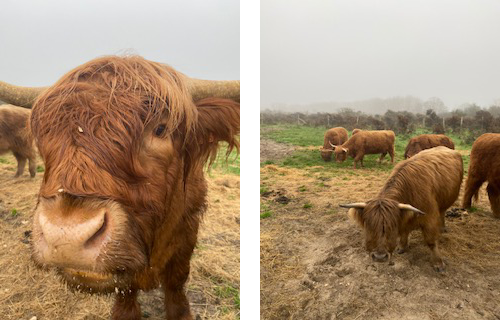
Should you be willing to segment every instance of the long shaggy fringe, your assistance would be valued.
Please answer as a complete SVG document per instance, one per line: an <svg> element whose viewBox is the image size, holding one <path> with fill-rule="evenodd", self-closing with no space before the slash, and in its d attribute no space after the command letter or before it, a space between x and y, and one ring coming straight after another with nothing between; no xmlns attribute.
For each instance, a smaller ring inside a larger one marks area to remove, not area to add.
<svg viewBox="0 0 500 320"><path fill-rule="evenodd" d="M44 183L40 191L41 196L51 197L60 189L77 196L94 196L130 202L141 202L143 206L161 207L162 203L154 203L153 199L161 199L160 195L150 193L160 192L161 186L154 186L154 181L145 182L146 175L138 160L144 129L149 125L157 125L166 116L166 134L182 138L184 151L189 149L192 154L187 171L212 157L216 153L217 144L201 155L196 146L201 138L196 131L200 127L199 116L211 102L222 105L230 103L222 99L198 102L199 108L193 102L184 82L185 76L168 66L146 60L138 56L112 57L95 59L69 72L39 97L34 104L30 121L30 128L46 165ZM214 126L209 130L217 133L225 133L222 138L228 141L231 149L238 146L231 132ZM239 111L238 107L238 125L239 129Z"/></svg>

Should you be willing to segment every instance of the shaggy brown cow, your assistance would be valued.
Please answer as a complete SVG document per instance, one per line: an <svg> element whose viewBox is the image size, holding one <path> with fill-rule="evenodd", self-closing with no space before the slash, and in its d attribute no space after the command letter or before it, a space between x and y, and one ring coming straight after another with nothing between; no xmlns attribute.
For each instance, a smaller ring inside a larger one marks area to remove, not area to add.
<svg viewBox="0 0 500 320"><path fill-rule="evenodd" d="M324 146L320 149L321 155L324 161L330 161L332 155L333 149L331 146L332 144L336 145L340 145L347 141L348 137L348 133L346 129L342 127L337 127L329 129L325 132L324 139Z"/></svg>
<svg viewBox="0 0 500 320"><path fill-rule="evenodd" d="M359 132L363 130L356 128L352 130L352 135L354 135Z"/></svg>
<svg viewBox="0 0 500 320"><path fill-rule="evenodd" d="M365 154L381 154L379 161L380 163L388 152L391 157L391 164L394 160L394 146L395 136L394 132L389 130L383 131L368 131L362 130L357 133L340 146L332 145L337 163L345 161L348 155L354 158L354 162L353 167L356 168L356 164L359 160L363 168L363 158Z"/></svg>
<svg viewBox="0 0 500 320"><path fill-rule="evenodd" d="M136 300L138 289L147 290L161 286L165 294L165 306L168 319L192 319L184 287L189 274L190 260L196 242L199 222L206 205L207 184L203 172L204 163L214 159L220 141L228 141L228 153L239 145L236 136L239 131L239 102L223 98L228 97L239 100L239 81L213 83L188 78L170 67L135 56L98 58L74 69L60 79L56 84L42 92L34 104L30 121L30 128L46 166L46 170L39 194L39 201L34 215L33 236L33 260L41 266L56 267L69 285L76 289L87 292L116 293L116 299L112 314L112 319L141 319L141 311ZM211 95L215 97L198 100Z"/></svg>
<svg viewBox="0 0 500 320"><path fill-rule="evenodd" d="M492 211L495 217L500 218L500 134L492 133L486 133L482 135L473 143L470 155L470 161L462 206L467 209L471 207L472 198L474 194L477 201L479 189L486 180L488 182L487 191Z"/></svg>
<svg viewBox="0 0 500 320"><path fill-rule="evenodd" d="M33 140L26 129L31 111L29 110L12 105L0 105L0 154L12 151L17 161L18 166L15 177L19 177L23 172L28 158L29 161L29 170L31 178L35 177L36 171L36 152Z"/></svg>
<svg viewBox="0 0 500 320"><path fill-rule="evenodd" d="M413 156L423 150L439 146L444 146L454 150L454 144L452 140L448 137L442 134L423 134L418 136L411 138L406 147L404 155L404 158L407 159Z"/></svg>
<svg viewBox="0 0 500 320"><path fill-rule="evenodd" d="M456 200L459 194L463 173L463 165L461 155L457 152L445 147L436 147L422 152L411 158L397 164L381 191L375 198L364 203L356 203L339 206L349 208L349 214L365 231L366 239L366 248L374 261L381 262L387 261L391 262L392 254L396 247L398 236L400 240L400 254L408 249L408 235L412 230L421 229L426 243L431 250L432 254L431 262L437 271L444 271L444 264L438 249L438 241L441 230L444 226L444 213Z"/></svg>

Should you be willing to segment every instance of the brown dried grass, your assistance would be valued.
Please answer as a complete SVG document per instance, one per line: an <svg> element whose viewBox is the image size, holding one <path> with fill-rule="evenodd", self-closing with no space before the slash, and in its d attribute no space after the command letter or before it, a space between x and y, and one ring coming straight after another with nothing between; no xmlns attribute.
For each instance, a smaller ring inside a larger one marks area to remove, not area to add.
<svg viewBox="0 0 500 320"><path fill-rule="evenodd" d="M24 236L24 232L32 229L32 216L37 194L43 173L37 173L36 179L30 179L27 173L17 179L13 178L17 164L14 157L10 155L2 155L0 163L0 314L2 319L29 319L35 315L38 320L49 319L109 319L113 296L96 296L80 293L73 293L61 282L53 271L41 271L30 261L30 244L22 242L30 239ZM235 304L236 295L239 300L239 176L227 175L212 172L213 178L209 178L209 207L202 222L198 244L192 259L190 279L186 285L193 315L198 315L203 319L234 319L239 317L239 305ZM150 319L164 319L163 296L160 289L140 294L139 299L143 314ZM224 294L224 288L231 288L231 294ZM12 215L12 209L16 209L17 213Z"/></svg>

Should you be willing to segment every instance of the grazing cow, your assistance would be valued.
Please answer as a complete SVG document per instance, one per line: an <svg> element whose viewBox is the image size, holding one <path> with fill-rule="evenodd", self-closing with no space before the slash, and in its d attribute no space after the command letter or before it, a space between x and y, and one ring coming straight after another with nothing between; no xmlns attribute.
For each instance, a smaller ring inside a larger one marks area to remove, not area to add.
<svg viewBox="0 0 500 320"><path fill-rule="evenodd" d="M365 154L381 154L379 161L380 163L384 157L388 152L391 157L391 164L394 160L394 146L395 136L394 132L389 130L381 131L369 131L361 130L341 145L336 146L332 145L337 163L345 161L348 155L354 158L354 162L353 167L356 168L356 164L359 160L363 168L363 158Z"/></svg>
<svg viewBox="0 0 500 320"><path fill-rule="evenodd" d="M439 146L444 146L454 150L454 144L452 140L448 137L442 134L423 134L418 136L411 138L406 147L404 155L404 158L407 159L413 156L423 150Z"/></svg>
<svg viewBox="0 0 500 320"><path fill-rule="evenodd" d="M437 147L423 151L411 158L397 164L380 192L375 198L364 203L356 203L339 206L349 208L349 214L365 231L365 243L372 259L378 262L391 261L392 254L396 247L398 236L400 240L400 254L408 249L408 235L412 230L421 229L426 243L432 251L431 263L437 271L444 271L445 266L438 250L438 241L441 231L444 226L444 213L456 200L459 194L463 173L463 165L461 156L458 152L445 147Z"/></svg>
<svg viewBox="0 0 500 320"><path fill-rule="evenodd" d="M352 135L354 135L359 132L363 130L356 128L352 130Z"/></svg>
<svg viewBox="0 0 500 320"><path fill-rule="evenodd" d="M39 266L56 267L68 284L75 289L91 293L117 293L112 313L112 319L141 319L141 311L136 299L138 290L148 290L161 286L165 295L164 301L168 319L192 319L184 287L189 273L191 256L196 243L200 218L206 207L207 184L203 173L204 163L213 161L220 141L228 141L228 153L238 146L237 135L239 131L239 81L211 81L191 79L168 66L135 56L117 57L113 56L94 59L72 70L52 86L43 90L34 103L30 123L30 128L46 166L33 223L33 259Z"/></svg>
<svg viewBox="0 0 500 320"><path fill-rule="evenodd" d="M16 177L22 176L26 163L29 159L29 170L31 178L35 177L36 171L36 152L33 140L26 129L31 111L23 108L12 105L2 105L0 108L0 154L12 151L17 161L18 167L15 176Z"/></svg>
<svg viewBox="0 0 500 320"><path fill-rule="evenodd" d="M500 218L500 134L494 133L486 133L482 135L473 143L470 155L470 161L463 200L462 206L467 209L471 207L472 198L474 194L477 201L479 189L485 181L488 182L487 191L492 211L495 217Z"/></svg>
<svg viewBox="0 0 500 320"><path fill-rule="evenodd" d="M332 144L336 145L340 145L347 141L348 137L348 133L346 129L342 127L337 127L329 129L325 132L324 139L324 146L320 149L321 155L324 161L330 161L332 155L333 149L331 146Z"/></svg>

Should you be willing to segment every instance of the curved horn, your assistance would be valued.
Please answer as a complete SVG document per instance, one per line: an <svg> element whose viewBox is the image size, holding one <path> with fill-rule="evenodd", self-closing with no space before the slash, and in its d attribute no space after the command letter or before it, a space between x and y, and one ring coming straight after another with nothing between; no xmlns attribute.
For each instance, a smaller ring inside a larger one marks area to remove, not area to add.
<svg viewBox="0 0 500 320"><path fill-rule="evenodd" d="M329 140L329 144L334 148L337 146L335 145L333 145Z"/></svg>
<svg viewBox="0 0 500 320"><path fill-rule="evenodd" d="M408 204L401 204L401 203L397 206L402 210L409 210L423 215L426 214L422 211Z"/></svg>
<svg viewBox="0 0 500 320"><path fill-rule="evenodd" d="M227 98L239 102L240 100L240 80L223 81L203 80L186 77L186 83L189 91L194 101L197 101L208 97ZM31 108L34 101L39 94L44 91L47 87L24 87L13 85L0 81L0 100L12 104L28 108Z"/></svg>
<svg viewBox="0 0 500 320"><path fill-rule="evenodd" d="M24 87L13 85L0 81L0 100L14 105L23 107L27 108L31 108L33 103L39 94L44 91L48 87Z"/></svg>
<svg viewBox="0 0 500 320"><path fill-rule="evenodd" d="M366 203L364 203L358 202L360 203L343 204L339 204L340 207L345 208L355 208L362 209L366 207Z"/></svg>
<svg viewBox="0 0 500 320"><path fill-rule="evenodd" d="M241 101L240 100L240 80L221 81L209 80L204 80L186 77L186 82L190 93L194 102L208 97L214 97L231 99L237 102Z"/></svg>

